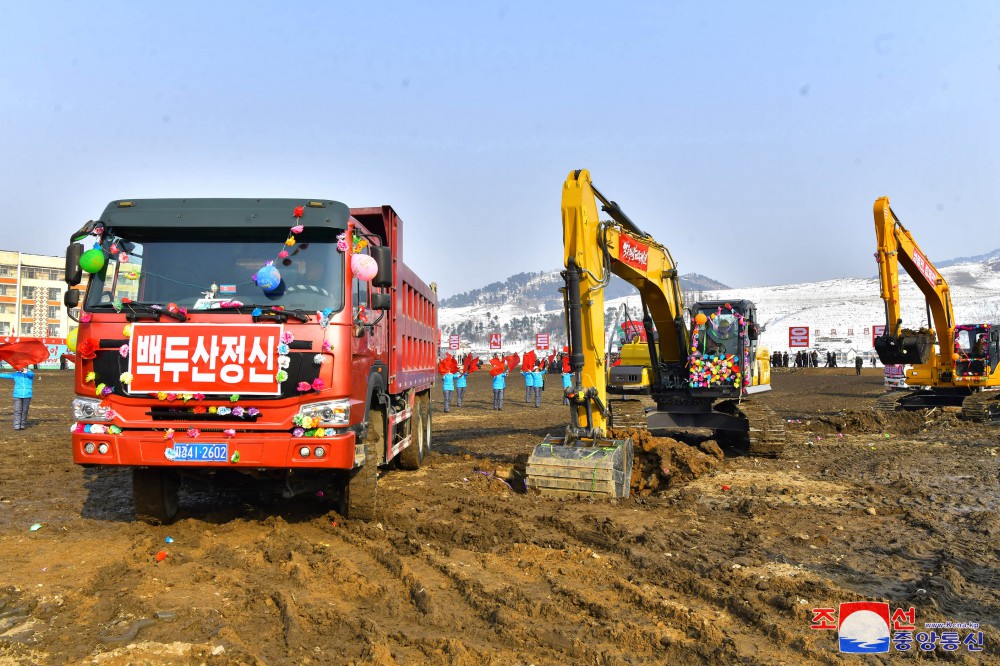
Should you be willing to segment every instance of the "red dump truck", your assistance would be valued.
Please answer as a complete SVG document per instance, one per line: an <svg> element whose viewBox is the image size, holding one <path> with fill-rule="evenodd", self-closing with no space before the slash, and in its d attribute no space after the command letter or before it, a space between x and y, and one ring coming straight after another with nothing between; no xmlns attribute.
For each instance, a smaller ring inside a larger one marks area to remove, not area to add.
<svg viewBox="0 0 1000 666"><path fill-rule="evenodd" d="M76 370L72 446L74 462L84 466L132 468L136 516L149 522L169 522L177 513L180 487L281 492L285 497L322 491L339 500L339 510L348 517L369 520L376 515L378 467L394 463L406 469L418 468L431 444L432 420L430 390L435 380L437 313L436 286L424 283L403 262L403 223L391 207L353 208L332 200L254 199L144 199L113 202L72 236L66 257L67 307L80 322L75 334ZM84 271L89 274L85 291L80 288Z"/></svg>

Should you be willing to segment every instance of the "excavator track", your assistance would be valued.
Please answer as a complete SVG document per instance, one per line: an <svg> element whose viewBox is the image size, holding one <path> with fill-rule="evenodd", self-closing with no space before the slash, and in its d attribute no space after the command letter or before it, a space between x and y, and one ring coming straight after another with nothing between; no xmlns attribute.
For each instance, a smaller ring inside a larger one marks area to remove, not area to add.
<svg viewBox="0 0 1000 666"><path fill-rule="evenodd" d="M609 422L610 428L621 429L633 428L644 430L648 429L648 421L646 415L646 407L643 401L638 399L613 399L609 404L611 411L611 417Z"/></svg>
<svg viewBox="0 0 1000 666"><path fill-rule="evenodd" d="M882 394L878 397L874 406L874 410L885 412L893 412L900 408L900 399L907 396L909 392L903 391L890 391Z"/></svg>
<svg viewBox="0 0 1000 666"><path fill-rule="evenodd" d="M1000 422L1000 391L994 390L976 392L966 397L962 403L962 414L965 419L972 422L985 423Z"/></svg>
<svg viewBox="0 0 1000 666"><path fill-rule="evenodd" d="M771 408L763 404L746 401L729 401L728 409L743 416L748 421L748 434L749 442L748 451L750 455L765 457L777 457L783 452L785 444L785 424L783 419Z"/></svg>

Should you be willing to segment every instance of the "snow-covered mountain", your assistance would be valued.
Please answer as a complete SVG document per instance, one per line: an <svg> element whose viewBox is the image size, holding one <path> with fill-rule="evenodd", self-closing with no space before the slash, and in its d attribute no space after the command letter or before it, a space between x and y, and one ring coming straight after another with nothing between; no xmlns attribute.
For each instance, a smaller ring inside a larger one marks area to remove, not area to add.
<svg viewBox="0 0 1000 666"><path fill-rule="evenodd" d="M518 351L534 346L536 333L549 333L553 346L565 344L565 325L563 319L563 300L559 290L564 283L559 271L534 273L521 273L510 277L504 282L497 282L443 299L439 303L439 325L447 345L447 336L458 333L465 349L483 350L488 347L488 336L492 333L502 333L504 350ZM708 290L728 289L726 285L700 274L692 273L680 277L681 289L695 298ZM616 307L629 295L636 293L634 287L613 276L605 291L605 298L612 302L608 307Z"/></svg>
<svg viewBox="0 0 1000 666"><path fill-rule="evenodd" d="M852 357L855 352L869 353L872 349L872 326L885 324L885 312L877 278L846 278L799 284L727 288L699 275L700 281L684 283L686 305L698 300L746 298L756 303L759 320L763 323L762 344L773 350L788 350L789 327L809 327L811 349L844 353ZM492 332L503 332L504 350L519 351L533 346L535 333L543 332L551 334L553 346L565 344L566 338L559 287L563 283L557 272L533 275L525 280L525 289L508 287L506 292L484 288L474 301L460 306L451 305L459 297L443 300L438 322L447 342L447 335L457 333L475 352L487 349L485 336ZM937 266L949 285L957 323L1000 322L1000 250L973 259L938 262ZM906 328L918 328L928 322L924 298L915 284L901 271L900 282L903 321ZM612 291L610 285L605 304L610 311L626 302L631 312L640 312L638 294L628 296ZM546 296L540 299L526 295L535 291ZM631 286L622 283L624 289L634 291Z"/></svg>

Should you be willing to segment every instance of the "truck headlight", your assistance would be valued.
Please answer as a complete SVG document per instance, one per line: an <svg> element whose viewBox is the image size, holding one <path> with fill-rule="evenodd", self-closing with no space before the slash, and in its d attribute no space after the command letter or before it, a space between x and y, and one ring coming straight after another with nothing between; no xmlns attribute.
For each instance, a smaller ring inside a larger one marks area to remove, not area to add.
<svg viewBox="0 0 1000 666"><path fill-rule="evenodd" d="M74 419L77 421L107 421L111 420L108 415L109 408L102 406L98 399L79 397L73 400L72 406Z"/></svg>
<svg viewBox="0 0 1000 666"><path fill-rule="evenodd" d="M319 425L338 426L345 426L349 424L350 420L350 401L346 399L334 400L307 404L300 407L299 414L304 417L319 418Z"/></svg>

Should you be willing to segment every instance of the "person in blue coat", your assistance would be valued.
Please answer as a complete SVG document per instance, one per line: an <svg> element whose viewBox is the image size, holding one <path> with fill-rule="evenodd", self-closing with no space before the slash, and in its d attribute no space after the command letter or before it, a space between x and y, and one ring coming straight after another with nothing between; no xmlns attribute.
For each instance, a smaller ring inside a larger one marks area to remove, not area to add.
<svg viewBox="0 0 1000 666"><path fill-rule="evenodd" d="M573 374L570 372L562 372L562 384L564 396L563 399L563 405L569 405L570 403L569 397L566 394L566 390L571 388L573 383Z"/></svg>
<svg viewBox="0 0 1000 666"><path fill-rule="evenodd" d="M505 371L493 377L492 384L494 399L493 409L502 411L505 386L506 371Z"/></svg>
<svg viewBox="0 0 1000 666"><path fill-rule="evenodd" d="M447 372L442 375L442 387L444 395L444 412L446 413L450 412L450 407L455 387L455 373Z"/></svg>
<svg viewBox="0 0 1000 666"><path fill-rule="evenodd" d="M533 395L534 383L534 377L530 370L526 370L522 369L521 373L524 377L525 381L526 395L525 402L529 404Z"/></svg>
<svg viewBox="0 0 1000 666"><path fill-rule="evenodd" d="M461 367L455 375L456 399L456 403L457 407L461 407L463 403L465 391L467 386L467 374Z"/></svg>
<svg viewBox="0 0 1000 666"><path fill-rule="evenodd" d="M535 408L540 407L542 393L544 386L544 372L540 369L538 365L535 365L532 370L531 374L533 378L534 388Z"/></svg>
<svg viewBox="0 0 1000 666"><path fill-rule="evenodd" d="M27 367L23 370L4 373L0 373L0 378L14 380L13 397L13 430L26 430L30 402L33 395L33 386L34 374L32 370Z"/></svg>

